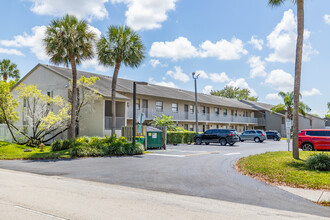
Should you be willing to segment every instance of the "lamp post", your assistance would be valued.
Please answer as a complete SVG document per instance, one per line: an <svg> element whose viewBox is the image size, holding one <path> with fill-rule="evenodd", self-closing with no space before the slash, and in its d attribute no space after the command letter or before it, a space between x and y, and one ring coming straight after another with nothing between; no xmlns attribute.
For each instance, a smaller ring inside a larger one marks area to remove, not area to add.
<svg viewBox="0 0 330 220"><path fill-rule="evenodd" d="M196 125L196 131L198 134L198 110L197 95L197 81L199 74L197 74L194 72L193 71L192 76L194 80L195 88L195 109Z"/></svg>
<svg viewBox="0 0 330 220"><path fill-rule="evenodd" d="M133 145L135 145L136 139L136 86L137 84L142 85L148 85L148 83L146 82L135 82L134 80L133 85Z"/></svg>

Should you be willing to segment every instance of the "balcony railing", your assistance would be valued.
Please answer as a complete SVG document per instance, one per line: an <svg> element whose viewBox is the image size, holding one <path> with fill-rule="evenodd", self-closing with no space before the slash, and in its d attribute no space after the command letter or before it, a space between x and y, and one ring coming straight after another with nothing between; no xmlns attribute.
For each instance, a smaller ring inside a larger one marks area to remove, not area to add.
<svg viewBox="0 0 330 220"><path fill-rule="evenodd" d="M116 117L116 129L121 129L121 127L125 126L125 118L123 117ZM105 130L111 130L112 126L112 117L105 116Z"/></svg>
<svg viewBox="0 0 330 220"><path fill-rule="evenodd" d="M201 122L209 122L230 123L244 123L255 124L264 125L265 123L263 118L254 118L248 117L234 116L228 115L226 116L221 114L209 113L198 113L198 120ZM154 116L158 117L162 115L162 114L166 115L173 116L173 120L184 121L195 121L195 113L185 112L175 112L163 110L164 111L157 111L154 109L146 108L142 108L138 110L137 111L137 117L142 111L145 115L145 119L147 120L151 120L155 117ZM127 118L132 119L133 117L133 110L134 109L131 108L127 109Z"/></svg>

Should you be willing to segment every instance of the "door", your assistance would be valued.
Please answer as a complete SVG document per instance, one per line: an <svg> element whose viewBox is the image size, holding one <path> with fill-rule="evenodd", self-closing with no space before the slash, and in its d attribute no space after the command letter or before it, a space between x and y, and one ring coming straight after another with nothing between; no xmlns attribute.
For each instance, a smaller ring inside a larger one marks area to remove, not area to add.
<svg viewBox="0 0 330 220"><path fill-rule="evenodd" d="M208 120L209 122L210 118L210 108L208 107L206 107L206 120Z"/></svg>
<svg viewBox="0 0 330 220"><path fill-rule="evenodd" d="M142 101L142 111L145 115L146 118L148 118L148 100L144 99Z"/></svg>
<svg viewBox="0 0 330 220"><path fill-rule="evenodd" d="M188 105L184 105L184 119L188 120Z"/></svg>
<svg viewBox="0 0 330 220"><path fill-rule="evenodd" d="M203 142L207 142L207 143L211 142L212 134L212 130L208 130L206 131L202 134L202 138Z"/></svg>

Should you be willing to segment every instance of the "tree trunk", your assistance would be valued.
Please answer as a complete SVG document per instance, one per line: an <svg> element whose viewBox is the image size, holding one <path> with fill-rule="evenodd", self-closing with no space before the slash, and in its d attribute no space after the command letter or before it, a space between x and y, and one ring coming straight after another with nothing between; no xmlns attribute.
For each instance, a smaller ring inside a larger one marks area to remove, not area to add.
<svg viewBox="0 0 330 220"><path fill-rule="evenodd" d="M72 71L72 89L71 112L71 120L69 132L69 139L74 140L76 136L76 131L75 133L76 125L76 115L77 97L77 74L76 65L74 57L71 57L70 59Z"/></svg>
<svg viewBox="0 0 330 220"><path fill-rule="evenodd" d="M297 0L297 10L298 24L297 26L298 32L296 48L295 74L294 87L294 99L293 120L293 158L295 159L299 159L299 145L298 141L299 123L299 107L300 89L301 71L302 61L303 45L304 23L304 0Z"/></svg>
<svg viewBox="0 0 330 220"><path fill-rule="evenodd" d="M121 63L120 61L117 61L115 67L113 76L112 81L112 135L116 134L115 133L116 127L116 88L118 75Z"/></svg>
<svg viewBox="0 0 330 220"><path fill-rule="evenodd" d="M5 73L3 73L3 81L6 82L7 82L8 78L8 75Z"/></svg>

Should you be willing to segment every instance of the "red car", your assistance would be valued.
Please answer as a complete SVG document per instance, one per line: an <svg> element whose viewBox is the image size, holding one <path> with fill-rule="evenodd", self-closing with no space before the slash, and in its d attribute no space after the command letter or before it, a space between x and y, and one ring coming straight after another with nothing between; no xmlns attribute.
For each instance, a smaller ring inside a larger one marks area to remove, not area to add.
<svg viewBox="0 0 330 220"><path fill-rule="evenodd" d="M302 130L299 134L299 148L300 148L305 151L322 150L330 150L330 129L305 129L307 130Z"/></svg>

